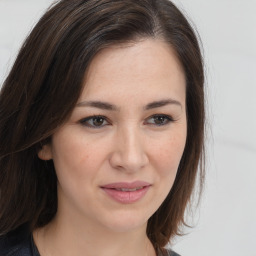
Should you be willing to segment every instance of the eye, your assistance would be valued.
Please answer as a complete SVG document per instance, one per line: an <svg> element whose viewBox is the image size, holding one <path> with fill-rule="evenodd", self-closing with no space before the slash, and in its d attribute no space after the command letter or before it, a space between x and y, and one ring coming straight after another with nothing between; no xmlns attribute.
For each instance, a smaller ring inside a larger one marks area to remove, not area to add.
<svg viewBox="0 0 256 256"><path fill-rule="evenodd" d="M79 121L81 124L90 128L101 128L107 125L109 125L109 123L106 118L107 117L102 116L98 115L100 116L90 116L83 119Z"/></svg>
<svg viewBox="0 0 256 256"><path fill-rule="evenodd" d="M152 116L147 119L147 124L153 125L160 126L166 125L171 122L174 121L172 117L168 115L158 114Z"/></svg>

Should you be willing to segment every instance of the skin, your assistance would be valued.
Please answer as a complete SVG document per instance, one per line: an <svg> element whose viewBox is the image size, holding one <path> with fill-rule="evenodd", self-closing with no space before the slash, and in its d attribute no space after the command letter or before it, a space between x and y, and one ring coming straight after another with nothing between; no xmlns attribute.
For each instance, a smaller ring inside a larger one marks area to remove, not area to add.
<svg viewBox="0 0 256 256"><path fill-rule="evenodd" d="M165 42L155 39L146 39L130 44L113 46L103 50L94 58L85 76L85 87L70 118L53 136L50 144L44 145L38 156L44 160L53 159L58 179L58 211L54 220L46 226L34 231L34 239L42 256L59 255L86 255L90 256L97 255L110 256L125 255L156 255L152 246L146 235L147 221L164 201L174 182L181 157L185 147L187 124L186 118L185 91L186 84L183 70L172 49ZM132 182L137 180L149 182L151 186L145 195L139 200L133 203L125 204L115 201L101 189L103 185L116 182ZM88 101L98 101L114 105L113 109L104 109L98 105L88 106ZM104 118L88 119L92 115L104 116ZM161 104L148 105L153 102L161 102Z"/></svg>

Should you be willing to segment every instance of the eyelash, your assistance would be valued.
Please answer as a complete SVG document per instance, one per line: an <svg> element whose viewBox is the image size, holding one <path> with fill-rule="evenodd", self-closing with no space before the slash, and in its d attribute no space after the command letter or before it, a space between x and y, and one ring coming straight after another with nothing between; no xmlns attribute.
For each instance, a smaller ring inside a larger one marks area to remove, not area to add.
<svg viewBox="0 0 256 256"><path fill-rule="evenodd" d="M107 117L100 115L94 115L82 119L79 121L82 125L93 129L99 129L106 126L111 124ZM147 120L154 119L155 122L157 117L158 118L164 119L164 122L159 124L153 123L147 123L150 125L157 126L155 127L160 127L168 124L175 121L170 115L162 114L155 114L146 119ZM92 123L93 124L88 123L91 121L93 122L97 119L100 119L97 121L101 120L102 123L103 121L103 126L102 124L98 126ZM104 124L104 122L107 122L107 124Z"/></svg>
<svg viewBox="0 0 256 256"><path fill-rule="evenodd" d="M153 123L149 125L154 125L160 127L158 126L163 126L169 124L170 122L174 122L175 121L172 116L163 114L156 114L152 116L151 116L148 118L147 119L147 120L150 119L154 118L153 119L159 118L163 119L164 117L165 121L163 123L159 124Z"/></svg>
<svg viewBox="0 0 256 256"><path fill-rule="evenodd" d="M110 124L110 123L106 117L101 115L92 115L94 116L90 116L83 119L79 121L82 125L90 128L97 129L98 129ZM106 122L107 120L107 124L99 126L95 126L92 124L87 123L90 121L93 121L95 119L103 119L103 122Z"/></svg>

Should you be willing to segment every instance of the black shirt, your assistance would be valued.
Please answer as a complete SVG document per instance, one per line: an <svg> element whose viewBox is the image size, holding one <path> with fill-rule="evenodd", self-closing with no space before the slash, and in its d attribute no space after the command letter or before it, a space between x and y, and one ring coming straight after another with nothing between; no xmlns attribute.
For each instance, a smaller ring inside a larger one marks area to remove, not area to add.
<svg viewBox="0 0 256 256"><path fill-rule="evenodd" d="M4 236L0 236L0 256L40 256L40 255L36 246L34 242L32 234L29 231L27 225L24 225ZM168 256L181 256L170 250L168 252ZM159 254L158 256L163 256Z"/></svg>

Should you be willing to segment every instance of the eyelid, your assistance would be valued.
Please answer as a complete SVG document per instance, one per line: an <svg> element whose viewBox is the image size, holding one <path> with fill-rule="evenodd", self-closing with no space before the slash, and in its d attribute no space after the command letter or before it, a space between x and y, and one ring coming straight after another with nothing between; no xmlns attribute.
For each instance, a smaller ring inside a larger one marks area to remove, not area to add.
<svg viewBox="0 0 256 256"><path fill-rule="evenodd" d="M80 119L79 122L80 124L86 127L94 129L99 129L105 127L105 126L110 124L110 123L109 119L105 116L101 115L90 115L90 116ZM88 121L92 120L93 119L96 118L100 118L105 119L103 120L107 122L108 123L100 126L94 126L89 124Z"/></svg>
<svg viewBox="0 0 256 256"><path fill-rule="evenodd" d="M150 123L149 124L149 125L158 126L156 127L167 125L171 122L175 122L176 121L171 115L163 114L156 114L152 115L145 120L148 120L152 118L161 117L166 118L167 122L162 124Z"/></svg>
<svg viewBox="0 0 256 256"><path fill-rule="evenodd" d="M89 128L95 129L99 129L111 124L111 123L107 117L103 115L90 115L90 116L80 119L78 122L82 125ZM144 124L147 125L154 126L158 127L167 125L172 122L173 122L177 121L170 115L166 114L154 114L145 119L145 120ZM96 125L90 124L89 121L94 120L92 119L97 118L104 119L103 124L98 126ZM164 118L165 120L165 122L161 123L158 124L153 122L153 123L147 121L153 118L159 118L157 117ZM107 122L105 125L104 122Z"/></svg>

